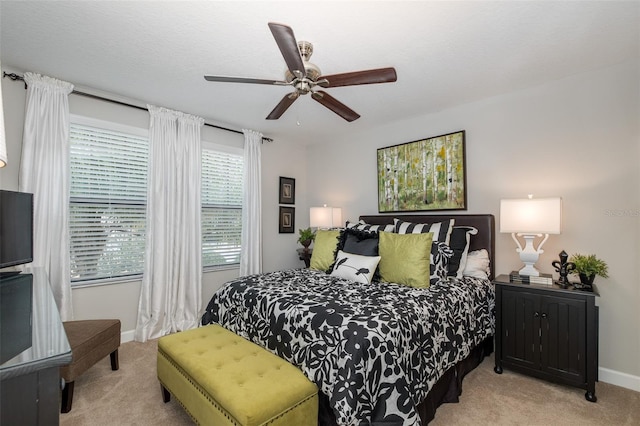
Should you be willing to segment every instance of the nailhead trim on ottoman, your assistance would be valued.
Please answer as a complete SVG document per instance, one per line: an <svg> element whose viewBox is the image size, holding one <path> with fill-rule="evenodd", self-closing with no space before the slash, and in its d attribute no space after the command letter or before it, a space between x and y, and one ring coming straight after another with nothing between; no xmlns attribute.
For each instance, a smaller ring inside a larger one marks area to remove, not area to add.
<svg viewBox="0 0 640 426"><path fill-rule="evenodd" d="M306 378L298 368L257 345L217 325L213 324L163 337L158 340L157 373L166 403L172 394L199 425L240 425L244 426L265 425L317 425L318 398L316 385Z"/></svg>

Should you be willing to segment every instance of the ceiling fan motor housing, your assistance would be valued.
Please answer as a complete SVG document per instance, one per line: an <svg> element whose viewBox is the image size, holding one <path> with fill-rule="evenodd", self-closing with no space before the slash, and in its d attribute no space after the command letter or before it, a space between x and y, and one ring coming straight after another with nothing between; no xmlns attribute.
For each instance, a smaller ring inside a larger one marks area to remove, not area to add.
<svg viewBox="0 0 640 426"><path fill-rule="evenodd" d="M313 53L313 47L312 43L305 41L299 41L298 46L303 62L305 70L305 76L298 82L293 85L303 94L307 94L310 90L312 86L307 80L314 82L321 76L321 72L318 66L308 61ZM291 82L295 80L297 76L293 75L288 69L285 72L285 79L287 82Z"/></svg>

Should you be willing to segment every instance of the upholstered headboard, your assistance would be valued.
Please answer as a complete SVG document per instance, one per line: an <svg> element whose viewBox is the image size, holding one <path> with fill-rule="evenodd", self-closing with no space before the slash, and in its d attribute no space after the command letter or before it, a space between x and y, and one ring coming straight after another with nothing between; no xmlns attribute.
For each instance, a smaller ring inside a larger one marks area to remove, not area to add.
<svg viewBox="0 0 640 426"><path fill-rule="evenodd" d="M398 218L404 221L418 223L431 223L453 218L455 221L455 226L472 226L478 229L478 234L471 238L469 251L478 250L483 248L487 250L489 255L491 272L490 280L494 278L495 274L495 217L490 214L463 214L441 215L417 215L397 214L395 215L363 215L359 218L369 224L393 224L394 217Z"/></svg>

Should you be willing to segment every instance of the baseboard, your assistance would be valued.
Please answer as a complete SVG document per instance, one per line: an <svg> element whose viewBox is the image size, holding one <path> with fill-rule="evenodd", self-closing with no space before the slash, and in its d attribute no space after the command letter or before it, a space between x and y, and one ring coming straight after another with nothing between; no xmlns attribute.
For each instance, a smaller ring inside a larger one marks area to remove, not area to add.
<svg viewBox="0 0 640 426"><path fill-rule="evenodd" d="M640 377L601 367L599 367L598 372L598 377L599 381L600 381L615 385L629 389L640 392Z"/></svg>
<svg viewBox="0 0 640 426"><path fill-rule="evenodd" d="M134 339L135 330L128 330L130 331L121 332L121 343L124 343L133 341Z"/></svg>

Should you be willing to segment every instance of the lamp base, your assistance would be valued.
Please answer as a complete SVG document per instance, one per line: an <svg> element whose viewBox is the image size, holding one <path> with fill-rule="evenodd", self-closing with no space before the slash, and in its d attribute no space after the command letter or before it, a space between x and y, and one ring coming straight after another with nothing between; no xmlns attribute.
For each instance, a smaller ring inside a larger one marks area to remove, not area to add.
<svg viewBox="0 0 640 426"><path fill-rule="evenodd" d="M520 244L514 233L512 233L512 237L516 243L518 247L516 251L518 252L521 260L525 265L519 272L520 275L529 276L540 276L540 272L534 266L538 259L540 254L544 252L541 248L548 238L548 234L544 234L546 235L536 250L532 244L536 236L541 236L541 234L518 234L518 236L522 236L525 241L524 249Z"/></svg>
<svg viewBox="0 0 640 426"><path fill-rule="evenodd" d="M523 268L519 270L519 275L524 276L540 276L540 272L534 267L534 264L526 264Z"/></svg>

